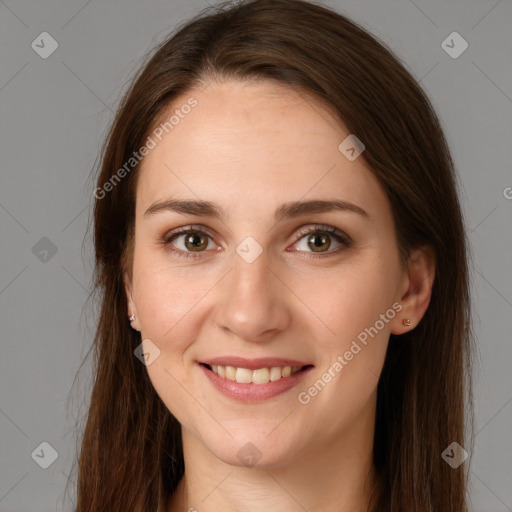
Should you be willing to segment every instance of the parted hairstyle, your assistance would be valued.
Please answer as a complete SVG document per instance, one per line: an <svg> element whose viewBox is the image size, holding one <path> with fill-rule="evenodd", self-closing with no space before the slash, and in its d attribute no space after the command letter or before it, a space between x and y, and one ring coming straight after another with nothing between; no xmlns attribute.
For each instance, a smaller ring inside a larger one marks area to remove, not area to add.
<svg viewBox="0 0 512 512"><path fill-rule="evenodd" d="M470 316L469 255L455 169L440 122L427 96L399 59L377 38L346 17L315 3L298 0L256 0L212 6L181 26L154 50L133 78L111 124L101 151L95 189L109 192L95 195L93 218L95 259L94 290L101 306L92 348L94 377L90 403L79 442L76 512L162 512L185 471L180 426L154 390L146 369L134 355L134 350L141 342L141 335L129 327L123 269L130 269L133 250L136 188L139 163L111 187L104 187L142 145L175 96L215 79L271 80L311 94L330 107L339 120L366 145L362 157L383 186L392 207L400 255L406 260L412 249L427 245L435 252L436 268L430 305L421 321L412 331L400 336L391 335L384 365L378 384L373 460L382 486L370 509L376 512L467 512L467 462L454 469L442 459L442 453L454 440L471 452L473 421L471 374L473 349Z"/></svg>

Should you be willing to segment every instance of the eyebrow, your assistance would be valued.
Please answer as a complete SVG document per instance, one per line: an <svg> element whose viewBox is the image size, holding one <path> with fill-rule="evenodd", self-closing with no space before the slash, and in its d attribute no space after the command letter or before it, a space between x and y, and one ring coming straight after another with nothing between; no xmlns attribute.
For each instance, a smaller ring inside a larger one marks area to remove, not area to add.
<svg viewBox="0 0 512 512"><path fill-rule="evenodd" d="M369 215L365 210L353 203L343 200L310 200L308 201L298 201L281 204L275 211L274 216L275 223L305 215L324 213L335 211L352 212L360 215L367 219L371 219ZM224 209L218 205L209 201L197 200L186 200L170 199L165 201L155 203L150 206L144 214L145 218L158 213L167 212L174 212L186 215L204 216L218 219L224 221L228 218Z"/></svg>

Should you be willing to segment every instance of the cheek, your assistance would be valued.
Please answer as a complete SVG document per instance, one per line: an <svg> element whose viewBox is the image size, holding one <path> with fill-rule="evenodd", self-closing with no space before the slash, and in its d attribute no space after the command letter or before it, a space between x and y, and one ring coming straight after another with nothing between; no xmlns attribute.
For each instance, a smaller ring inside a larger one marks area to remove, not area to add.
<svg viewBox="0 0 512 512"><path fill-rule="evenodd" d="M319 350L323 355L321 371L330 373L325 376L325 381L333 382L325 387L330 388L317 402L327 407L332 403L337 403L347 411L357 411L375 391L384 362L388 344L391 322L397 313L392 307L395 300L396 283L399 277L399 265L392 252L384 254L376 252L353 264L340 265L337 269L332 269L314 280L314 294L310 282L302 281L297 292L298 296L308 298L306 302L310 310L314 311L317 317L311 325L312 333Z"/></svg>
<svg viewBox="0 0 512 512"><path fill-rule="evenodd" d="M200 336L201 325L206 321L206 312L204 307L209 290L213 289L222 276L212 271L200 270L199 266L180 264L170 256L141 251L134 261L134 278L136 286L136 307L141 324L141 334L143 339L150 338L161 350L161 362L177 371L181 371L180 366L183 366L185 352Z"/></svg>
<svg viewBox="0 0 512 512"><path fill-rule="evenodd" d="M149 339L160 349L159 356L147 367L148 375L155 390L166 406L183 426L193 428L192 418L197 417L197 403L190 398L195 388L193 378L190 373L190 361L186 357L188 349L200 335L199 328L203 321L197 316L201 314L201 300L213 285L208 278L204 278L205 272L199 277L188 274L186 270L173 268L149 258L145 260L141 257L138 263L138 270L134 264L134 278L137 278L136 306L141 322L141 339Z"/></svg>
<svg viewBox="0 0 512 512"><path fill-rule="evenodd" d="M311 324L317 333L324 332L320 339L329 340L329 347L338 349L348 343L366 328L373 326L380 316L388 311L395 299L396 284L399 277L398 266L392 257L370 253L367 258L363 258L353 263L342 264L315 275L314 279L300 279L293 288L296 293L316 316L315 322ZM385 323L384 331L389 331L388 323Z"/></svg>
<svg viewBox="0 0 512 512"><path fill-rule="evenodd" d="M168 269L161 269L153 267L151 271L147 271L141 274L140 284L137 293L137 307L142 326L142 334L146 337L153 338L164 344L168 339L175 339L175 333L179 331L188 315L193 313L194 305L205 295L207 288L204 278L197 282Z"/></svg>

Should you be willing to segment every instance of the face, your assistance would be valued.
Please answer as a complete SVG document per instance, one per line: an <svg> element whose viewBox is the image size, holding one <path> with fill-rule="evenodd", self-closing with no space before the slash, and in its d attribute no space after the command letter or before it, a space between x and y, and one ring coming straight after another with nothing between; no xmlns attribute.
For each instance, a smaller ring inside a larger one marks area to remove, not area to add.
<svg viewBox="0 0 512 512"><path fill-rule="evenodd" d="M180 424L216 458L241 467L245 451L259 459L259 466L283 465L332 445L335 440L352 438L356 424L373 425L377 381L382 368L390 333L404 333L402 300L409 285L409 277L400 262L390 204L383 189L361 156L351 161L337 148L350 133L314 98L270 82L225 82L188 92L173 101L171 115L177 108L181 114L171 130L152 132L155 145L144 158L138 179L132 277L126 279L129 312L137 316L131 326L140 331L145 348L160 354L146 367L156 391ZM207 367L201 364L218 358L242 370L223 370L229 364ZM270 383L235 383L222 373L226 372L237 380L252 379ZM272 369L287 366L306 367L287 377L287 371ZM209 202L214 208L186 205L177 201ZM328 205L337 200L339 209ZM263 358L284 360L254 361Z"/></svg>

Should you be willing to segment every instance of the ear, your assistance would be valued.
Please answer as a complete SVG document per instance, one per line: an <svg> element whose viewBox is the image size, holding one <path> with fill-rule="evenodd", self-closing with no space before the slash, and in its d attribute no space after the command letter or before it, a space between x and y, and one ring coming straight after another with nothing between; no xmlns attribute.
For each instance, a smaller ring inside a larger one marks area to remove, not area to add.
<svg viewBox="0 0 512 512"><path fill-rule="evenodd" d="M135 315L135 321L129 322L131 327L136 330L140 332L140 321L135 304L133 298L133 290L132 279L127 270L123 270L123 279L126 297L127 297L127 315L128 319L131 315Z"/></svg>
<svg viewBox="0 0 512 512"><path fill-rule="evenodd" d="M430 246L423 246L412 251L404 270L403 281L399 291L398 302L402 305L402 309L398 315L391 321L391 333L400 335L415 328L421 320L429 305L435 276L435 254L433 250ZM407 319L410 320L410 325L407 326L402 322Z"/></svg>

